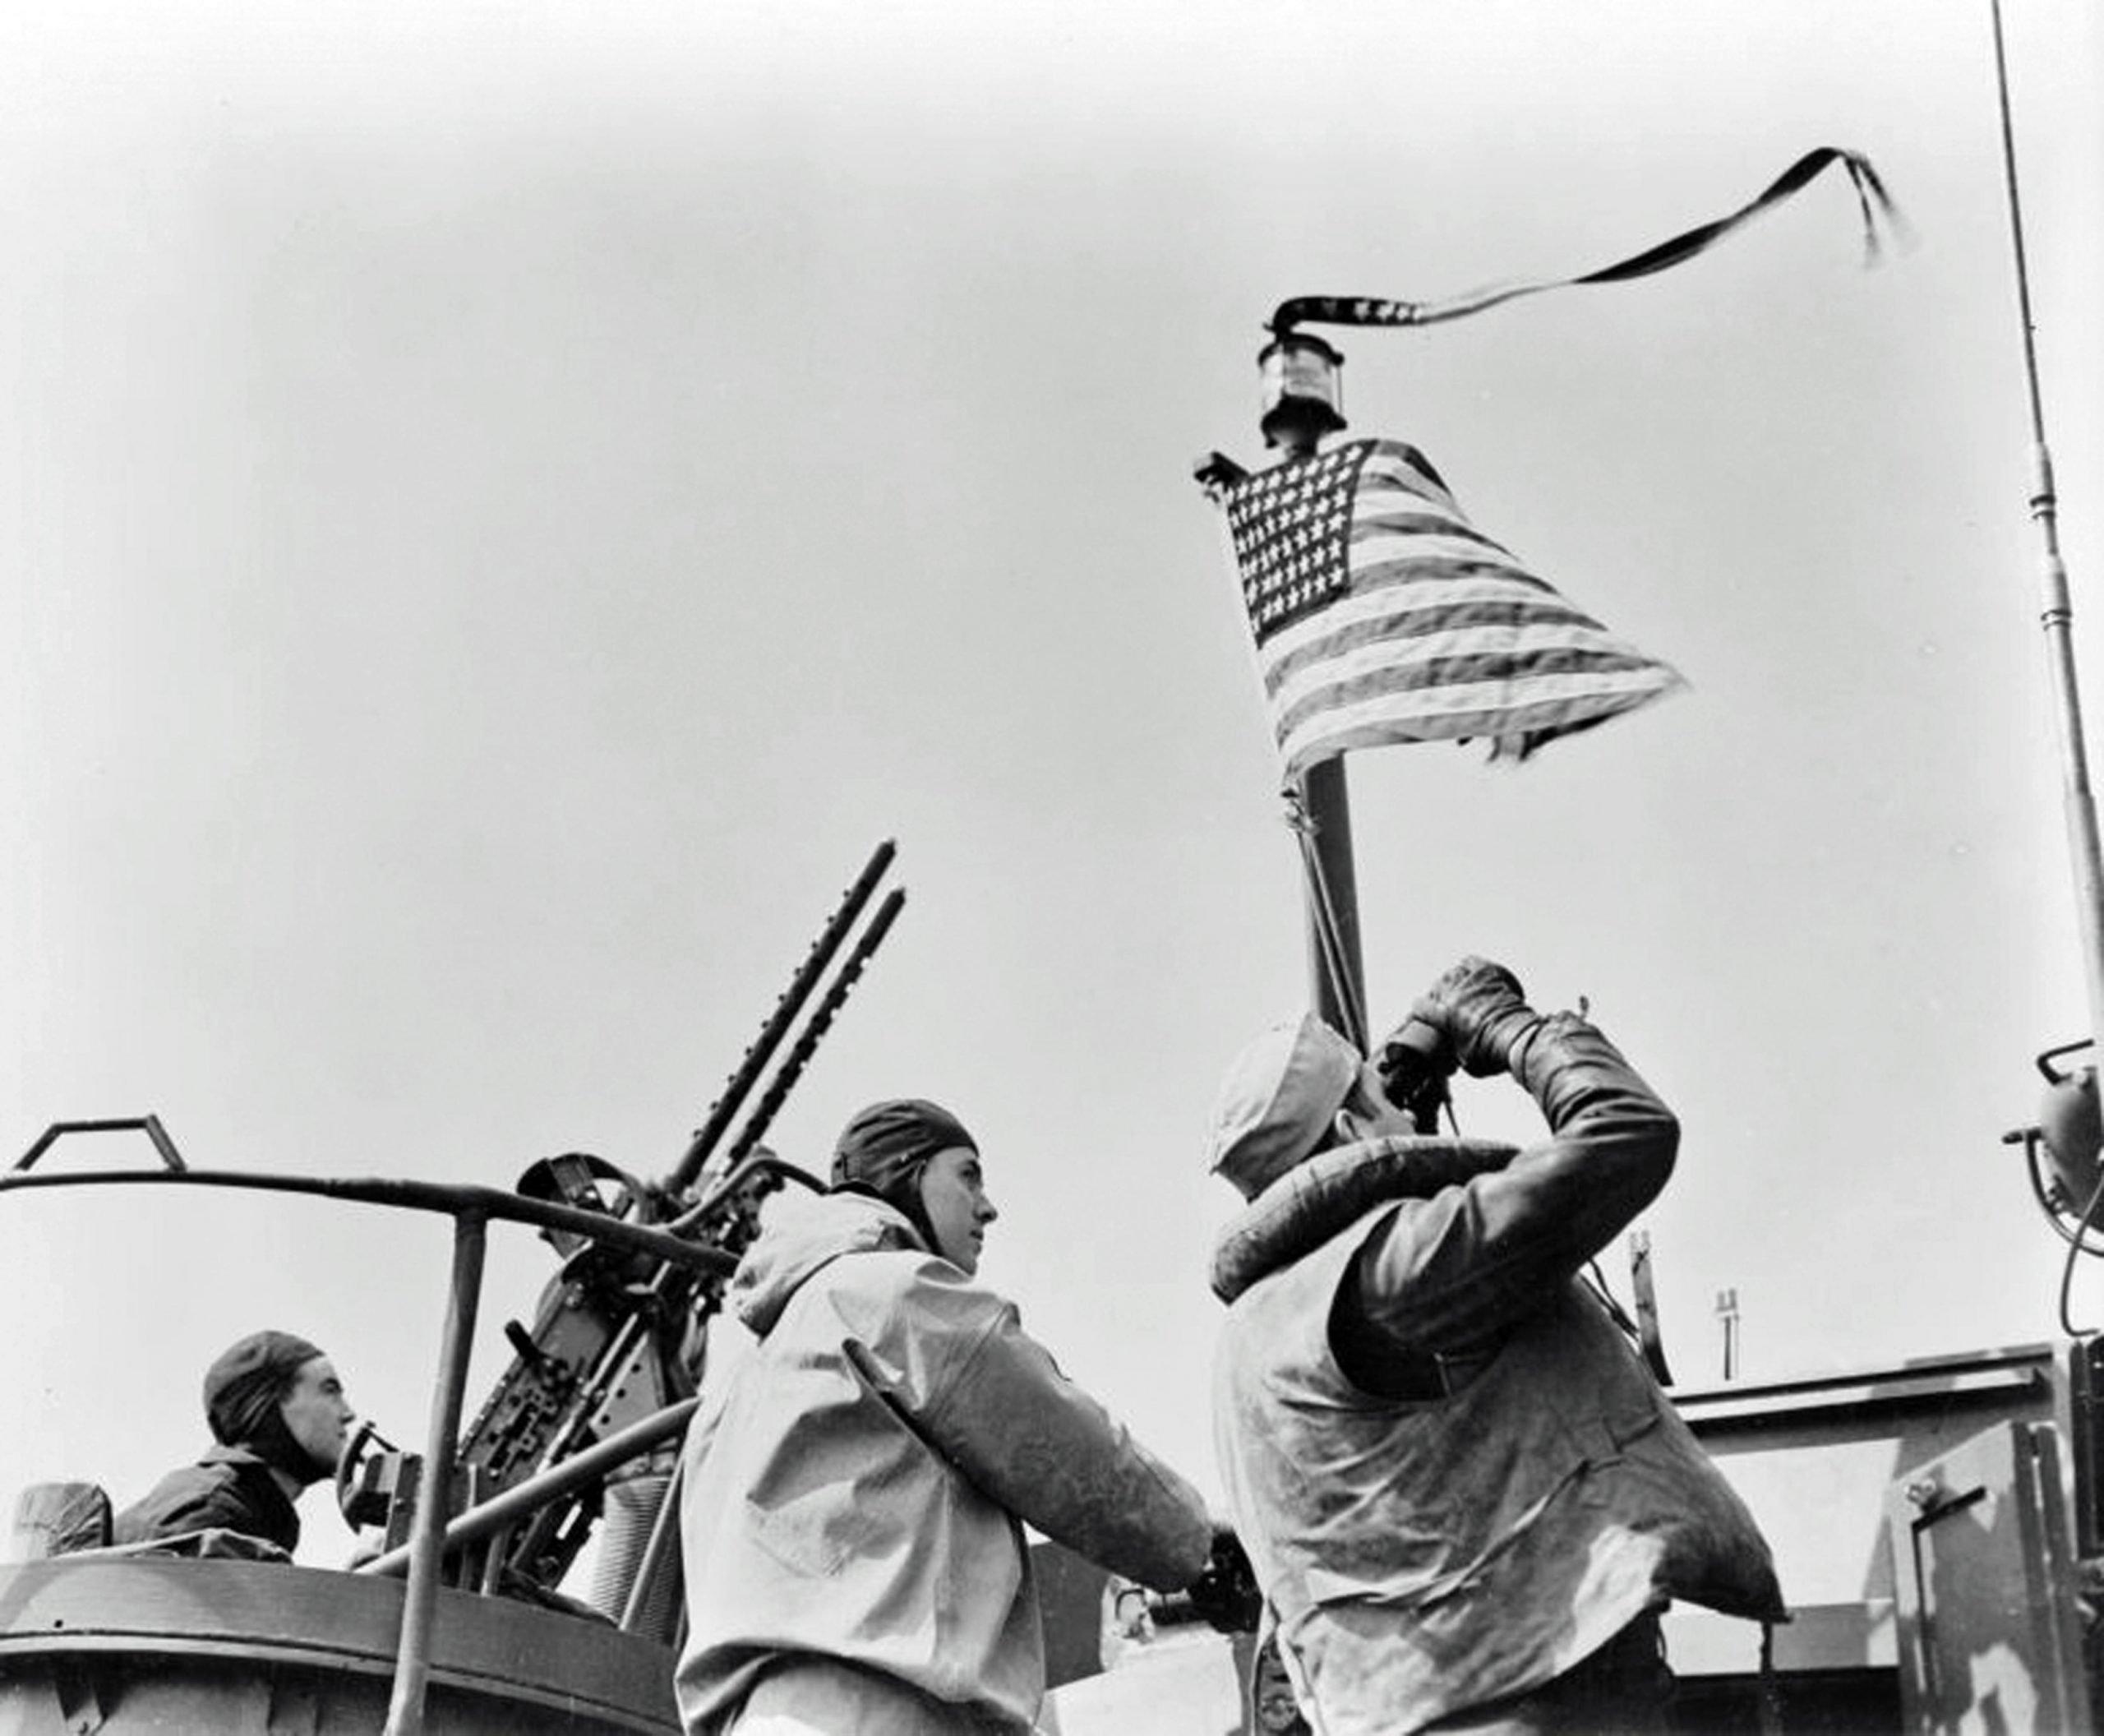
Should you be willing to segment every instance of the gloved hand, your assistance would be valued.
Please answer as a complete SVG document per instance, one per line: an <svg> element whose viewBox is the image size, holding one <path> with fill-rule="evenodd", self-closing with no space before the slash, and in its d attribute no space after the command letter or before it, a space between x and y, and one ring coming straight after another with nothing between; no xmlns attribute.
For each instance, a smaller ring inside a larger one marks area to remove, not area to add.
<svg viewBox="0 0 2104 1736"><path fill-rule="evenodd" d="M1436 1133L1438 1113L1450 1101L1446 1082L1457 1064L1454 1046L1444 1028L1414 1015L1382 1041L1376 1052L1382 1092L1391 1103L1408 1113L1419 1134Z"/></svg>
<svg viewBox="0 0 2104 1736"><path fill-rule="evenodd" d="M1233 1531L1224 1527L1215 1531L1208 1564L1187 1589L1192 1609L1211 1626L1222 1632L1254 1632L1259 1624L1262 1600L1247 1555Z"/></svg>
<svg viewBox="0 0 2104 1736"><path fill-rule="evenodd" d="M1502 965L1470 955L1443 973L1413 1005L1410 1020L1443 1032L1461 1067L1472 1076L1482 1077L1508 1070L1512 1048L1540 1019L1527 1004L1519 980Z"/></svg>

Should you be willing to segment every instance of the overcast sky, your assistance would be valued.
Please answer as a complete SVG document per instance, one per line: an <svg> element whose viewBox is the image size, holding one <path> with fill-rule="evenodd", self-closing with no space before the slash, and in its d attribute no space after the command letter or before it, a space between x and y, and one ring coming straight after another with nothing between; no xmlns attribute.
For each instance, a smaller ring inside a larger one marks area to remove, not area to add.
<svg viewBox="0 0 2104 1736"><path fill-rule="evenodd" d="M535 1157L577 1148L662 1176L872 845L895 837L908 907L772 1133L783 1155L818 1170L850 1112L893 1094L939 1098L980 1135L1000 1220L982 1268L1066 1365L1209 1489L1207 1247L1233 1201L1202 1169L1203 1119L1230 1055L1305 995L1296 863L1219 524L1188 473L1208 447L1257 464L1256 353L1271 307L1303 292L1433 298L1497 279L1588 270L1737 205L1816 145L1867 152L1918 233L1914 251L1866 271L1854 200L1835 179L1668 276L1536 299L1424 333L1340 333L1352 431L1421 445L1479 524L1691 689L1508 771L1442 746L1361 755L1350 768L1373 1018L1383 1025L1464 951L1506 960L1546 1008L1580 996L1684 1119L1680 1173L1648 1217L1669 1354L1685 1380L1718 1374L1717 1291L1737 1289L1747 1377L1857 1366L2054 1337L2060 1254L2000 1134L2034 1115L2037 1055L2087 1026L2038 615L2038 553L1986 0L1448 5L817 5L25 6L0 21L0 1133L18 1152L56 1119L158 1113L194 1166L509 1184ZM248 1196L134 1189L0 1199L0 1500L36 1477L91 1476L126 1502L202 1442L197 1377L227 1341L266 1323L315 1337L396 1441L421 1442L447 1269L441 1221ZM2016 0L2009 25L2042 359L2084 674L2102 679L2104 32L2082 0ZM472 1404L554 1264L527 1232L496 1232ZM1532 1110L1508 1084L1477 1084L1460 1102L1469 1131L1525 1134ZM97 1141L48 1167L151 1162L143 1142ZM2077 1277L2079 1318L2104 1321L2096 1267ZM308 1558L342 1553L317 1495Z"/></svg>

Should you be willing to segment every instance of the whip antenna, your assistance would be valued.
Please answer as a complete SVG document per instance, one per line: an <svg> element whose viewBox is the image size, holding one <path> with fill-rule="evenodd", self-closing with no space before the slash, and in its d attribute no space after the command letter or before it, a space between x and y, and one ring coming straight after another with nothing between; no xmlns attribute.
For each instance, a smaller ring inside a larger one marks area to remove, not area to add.
<svg viewBox="0 0 2104 1736"><path fill-rule="evenodd" d="M2029 506L2042 538L2042 628L2045 633L2061 765L2063 804L2075 885L2076 913L2081 936L2092 1037L2104 1036L2104 864L2090 782L2072 641L2072 611L2066 571L2059 546L2053 467L2045 432L2000 0L1991 0L2005 171L2033 447L2034 480Z"/></svg>

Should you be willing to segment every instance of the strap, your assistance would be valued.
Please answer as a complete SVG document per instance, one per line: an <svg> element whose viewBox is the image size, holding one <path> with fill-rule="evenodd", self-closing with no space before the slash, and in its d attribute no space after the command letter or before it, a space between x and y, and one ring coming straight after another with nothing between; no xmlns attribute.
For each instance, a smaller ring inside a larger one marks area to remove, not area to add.
<svg viewBox="0 0 2104 1736"><path fill-rule="evenodd" d="M1759 1730L1761 1736L1782 1736L1785 1728L1780 1681L1775 1668L1774 1654L1774 1623L1764 1620L1760 1624L1761 1632L1759 1658Z"/></svg>
<svg viewBox="0 0 2104 1736"><path fill-rule="evenodd" d="M1281 792L1287 810L1287 824L1297 839L1321 945L1325 976L1333 992L1334 1002L1350 1027L1343 1032L1363 1054L1370 1047L1367 1017L1357 990L1354 972L1348 965L1344 938L1331 890L1316 843L1314 823L1298 789L1290 786Z"/></svg>
<svg viewBox="0 0 2104 1736"><path fill-rule="evenodd" d="M1650 1261L1650 1244L1648 1232L1634 1231L1631 1238L1631 1277L1640 1349L1647 1364L1661 1386L1671 1386L1673 1381L1664 1350Z"/></svg>

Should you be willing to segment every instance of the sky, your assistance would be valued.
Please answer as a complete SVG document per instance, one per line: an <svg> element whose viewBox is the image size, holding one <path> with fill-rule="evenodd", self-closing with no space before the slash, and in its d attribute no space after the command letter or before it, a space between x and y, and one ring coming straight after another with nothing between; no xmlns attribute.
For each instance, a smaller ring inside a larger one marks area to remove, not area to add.
<svg viewBox="0 0 2104 1736"><path fill-rule="evenodd" d="M1424 332L1339 332L1351 432L1420 445L1478 522L1579 604L1686 676L1687 692L1506 769L1446 746L1362 754L1349 769L1373 1018L1383 1027L1465 952L1506 961L1543 1008L1587 1003L1684 1123L1679 1172L1646 1216L1668 1355L1689 1385L1721 1374L1718 1292L1737 1291L1742 1378L1859 1368L2056 1337L2061 1252L2001 1135L2036 1114L2038 1055L2088 1027L2039 608L2040 550L1986 0L1233 4L155 5L12 7L0 24L0 1136L22 1151L53 1120L155 1113L193 1167L510 1184L537 1157L578 1149L662 1177L873 845L895 838L907 907L768 1134L785 1157L820 1170L847 1116L881 1097L935 1097L976 1132L1000 1212L981 1270L1068 1369L1210 1492L1208 1249L1234 1200L1203 1168L1205 1117L1230 1056L1307 995L1297 866L1220 522L1189 477L1211 448L1254 466L1262 322L1290 294L1442 298L1489 281L1586 271L1735 207L1815 145L1866 152L1909 219L1915 245L1869 270L1846 184L1828 178L1697 262L1635 284L1548 295ZM443 1221L254 1194L141 1187L0 1198L0 1500L30 1480L85 1476L127 1502L203 1443L196 1383L220 1347L265 1324L314 1338L392 1439L421 1443L448 1276ZM2080 0L2019 0L2007 21L2038 342L2082 672L2098 672L2104 460L2104 29ZM494 1233L468 1403L488 1392L555 1259L527 1230ZM1463 1087L1465 1129L1526 1138L1539 1120L1508 1083ZM42 1170L152 1164L140 1138L67 1142ZM348 1540L314 1496L302 1559L339 1560ZM2079 1324L2104 1322L2104 1283L2086 1262L2070 1296Z"/></svg>

